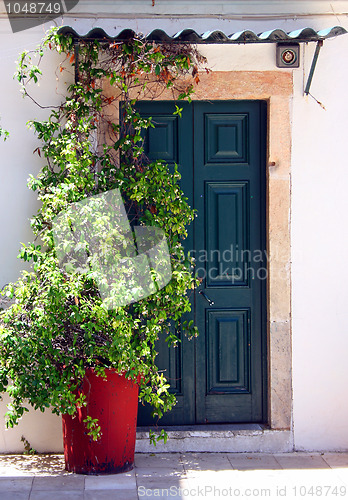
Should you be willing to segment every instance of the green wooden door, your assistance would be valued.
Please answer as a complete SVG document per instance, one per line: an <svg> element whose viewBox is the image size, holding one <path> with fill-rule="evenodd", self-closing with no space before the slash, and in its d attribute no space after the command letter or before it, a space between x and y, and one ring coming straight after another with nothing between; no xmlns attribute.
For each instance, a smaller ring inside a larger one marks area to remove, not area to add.
<svg viewBox="0 0 348 500"><path fill-rule="evenodd" d="M148 130L145 142L146 152L150 159L160 158L179 165L182 176L182 187L191 204L198 212L184 246L195 255L197 273L202 285L192 294L192 317L199 329L199 337L189 342L183 335L180 347L169 349L162 338L158 344L158 364L164 371L178 400L176 407L161 419L161 425L174 425L206 423L258 422L265 421L266 318L265 183L266 103L261 101L220 101L210 102L179 103L183 110L181 118L173 114L174 102L142 102L139 107L143 116L152 116L156 128ZM140 405L138 425L152 424L150 408Z"/></svg>

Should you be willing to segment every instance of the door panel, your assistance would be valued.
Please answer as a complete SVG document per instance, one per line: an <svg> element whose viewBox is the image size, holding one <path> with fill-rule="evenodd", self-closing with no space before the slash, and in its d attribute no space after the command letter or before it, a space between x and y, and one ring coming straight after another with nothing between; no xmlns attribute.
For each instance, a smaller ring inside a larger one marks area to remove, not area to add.
<svg viewBox="0 0 348 500"><path fill-rule="evenodd" d="M197 274L202 283L192 296L192 316L199 330L199 337L189 342L183 335L180 347L169 350L163 338L158 343L158 362L171 384L171 390L177 394L178 405L160 421L164 425L173 425L199 423L258 422L264 420L265 410L265 280L259 277L265 277L265 149L266 107L263 101L218 101L208 102L180 103L182 118L172 114L175 108L173 102L142 102L139 107L143 116L152 116L155 127L146 131L145 152L151 160L159 158L171 163L177 162L182 176L181 187L198 214L189 230L189 236L185 243L185 249L195 255ZM138 423L143 426L152 423L149 407L140 407Z"/></svg>
<svg viewBox="0 0 348 500"><path fill-rule="evenodd" d="M261 421L263 417L262 382L263 377L262 360L262 344L263 322L262 298L265 283L257 278L259 269L266 263L254 260L254 251L263 250L262 225L264 180L262 175L261 134L263 102L223 102L195 102L194 114L194 206L199 211L193 227L196 256L207 251L206 261L199 265L197 271L202 279L201 288L196 291L195 308L195 318L200 334L196 344L196 423L248 422ZM212 381L212 372L217 380L221 380L222 373L232 373L235 364L234 374L238 373L236 386L227 382L219 384L219 391L208 390L206 381ZM214 344L215 357L209 354L209 347ZM213 303L212 307L200 291L204 293ZM212 316L220 318L218 327Z"/></svg>
<svg viewBox="0 0 348 500"><path fill-rule="evenodd" d="M247 143L248 129L248 114L231 114L225 113L223 114L205 113L205 165L212 164L216 164L247 163L248 153Z"/></svg>
<svg viewBox="0 0 348 500"><path fill-rule="evenodd" d="M150 160L163 159L170 165L177 164L180 172L187 173L181 181L181 185L188 199L188 204L193 205L192 189L193 155L192 126L192 111L186 105L185 112L182 118L173 114L175 107L172 102L142 102L139 106L141 112L144 117L152 116L155 128L146 129L144 147L145 153ZM181 332L176 332L181 340L177 348L169 347L163 336L159 339L156 346L158 353L156 360L160 369L163 370L170 386L170 390L176 395L177 403L171 412L166 413L159 423L163 425L194 424L195 420L194 383L195 376L194 358L194 343L186 338ZM157 421L151 417L152 408L148 405L139 404L138 419L138 425L149 425ZM191 232L186 241L186 249L193 248L193 235ZM185 319L189 320L193 319L193 312L185 315Z"/></svg>
<svg viewBox="0 0 348 500"><path fill-rule="evenodd" d="M248 345L250 341L250 331L249 310L207 310L207 385L206 394L237 393L249 393L250 381L250 373L249 352Z"/></svg>
<svg viewBox="0 0 348 500"><path fill-rule="evenodd" d="M248 284L247 268L239 259L248 254L249 217L248 219L249 207L248 182L228 183L205 182L205 202L206 224L209 229L206 235L206 253L207 263L206 268L202 274L206 276L207 286L235 286ZM205 256L203 251L201 261ZM228 216L229 223L225 224Z"/></svg>
<svg viewBox="0 0 348 500"><path fill-rule="evenodd" d="M179 117L168 114L164 114L162 115L156 115L155 120L155 128L149 128L146 132L145 153L151 161L158 159L164 160L168 163L179 163L178 152L178 123Z"/></svg>

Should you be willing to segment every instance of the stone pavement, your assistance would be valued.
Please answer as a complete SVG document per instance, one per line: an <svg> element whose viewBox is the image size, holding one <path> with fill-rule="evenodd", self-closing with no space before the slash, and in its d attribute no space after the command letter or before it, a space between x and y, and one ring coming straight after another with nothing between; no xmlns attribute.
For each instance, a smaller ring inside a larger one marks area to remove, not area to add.
<svg viewBox="0 0 348 500"><path fill-rule="evenodd" d="M116 475L96 476L77 475L64 471L64 460L62 455L38 455L34 456L12 455L0 455L0 500L132 500L156 498L210 499L243 497L256 498L332 498L337 499L348 498L348 453L295 453L271 454L249 453L162 453L160 454L136 454L135 469L130 472Z"/></svg>

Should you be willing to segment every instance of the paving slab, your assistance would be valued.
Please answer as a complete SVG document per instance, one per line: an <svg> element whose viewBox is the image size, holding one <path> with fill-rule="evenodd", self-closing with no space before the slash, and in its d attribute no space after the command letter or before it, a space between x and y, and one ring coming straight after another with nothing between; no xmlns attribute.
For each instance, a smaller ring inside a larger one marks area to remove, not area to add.
<svg viewBox="0 0 348 500"><path fill-rule="evenodd" d="M168 467L140 467L135 470L136 476L137 478L142 477L172 477L179 478L185 476L185 471L183 465L181 465L181 469L175 469Z"/></svg>
<svg viewBox="0 0 348 500"><path fill-rule="evenodd" d="M219 481L221 484L234 481L234 472L231 468L230 470L212 471L203 471L193 470L187 471L187 477L191 485L192 484L214 484Z"/></svg>
<svg viewBox="0 0 348 500"><path fill-rule="evenodd" d="M84 500L84 490L78 491L74 490L68 491L70 490L62 490L58 492L57 488L52 490L38 490L30 492L29 500Z"/></svg>
<svg viewBox="0 0 348 500"><path fill-rule="evenodd" d="M144 498L171 498L175 497L180 498L181 492L190 490L190 483L187 478L177 478L177 480L169 480L163 477L158 477L154 478L142 478L138 483L137 491L138 493L139 499Z"/></svg>
<svg viewBox="0 0 348 500"><path fill-rule="evenodd" d="M340 477L340 470L334 469L323 469L315 468L311 469L306 468L302 469L284 469L283 471L286 477L293 479L297 484L306 484L304 485L313 484L338 484L342 485L343 483Z"/></svg>
<svg viewBox="0 0 348 500"><path fill-rule="evenodd" d="M1 477L0 480L0 491L26 491L30 492L32 486L33 478L31 477Z"/></svg>
<svg viewBox="0 0 348 500"><path fill-rule="evenodd" d="M56 475L71 475L65 469L64 455L58 455L50 454L48 455L0 455L0 476L5 475L12 475L16 476L21 475L49 476Z"/></svg>
<svg viewBox="0 0 348 500"><path fill-rule="evenodd" d="M189 493L189 488L183 488L179 487L177 488L172 486L169 488L153 488L155 489L140 487L138 490L139 499L145 498L146 499L153 498L155 499L160 498L169 500L175 498L173 499L191 500L193 497ZM185 492L187 492L188 496L185 495Z"/></svg>
<svg viewBox="0 0 348 500"><path fill-rule="evenodd" d="M225 471L209 471L205 473L201 471L189 471L188 478L192 498L212 498L265 497L275 498L275 490L274 486L276 479L274 476L265 477L264 471L254 471L247 476L248 472L231 470ZM253 476L257 473L263 473L263 475L258 477ZM261 493L266 490L266 494Z"/></svg>
<svg viewBox="0 0 348 500"><path fill-rule="evenodd" d="M133 469L132 471L119 474L107 475L89 476L85 476L85 490L127 490L131 489L136 490L136 486L135 473Z"/></svg>
<svg viewBox="0 0 348 500"><path fill-rule="evenodd" d="M335 474L335 477L338 477L343 483L347 488L347 499L348 497L348 468L338 467L336 467L330 470Z"/></svg>
<svg viewBox="0 0 348 500"><path fill-rule="evenodd" d="M64 460L62 456L0 456L0 500L140 500L144 498L181 498L185 500L196 498L225 498L241 496L278 498L282 496L286 498L348 498L348 453L283 453L273 454L251 453L195 453L146 454L136 455L135 461L136 465L135 469L126 473L111 475L87 476L68 473L64 470Z"/></svg>
<svg viewBox="0 0 348 500"><path fill-rule="evenodd" d="M196 496L200 495L203 498L224 498L247 497L253 498L260 497L276 498L277 494L277 490L280 486L284 487L287 483L287 478L283 478L279 477L279 470L243 470L231 470L229 471L220 471L197 475L191 477L189 474L190 487L196 492Z"/></svg>
<svg viewBox="0 0 348 500"><path fill-rule="evenodd" d="M138 500L138 495L136 490L122 489L117 489L115 490L91 490L85 491L84 496L84 500ZM73 496L71 500L74 500Z"/></svg>
<svg viewBox="0 0 348 500"><path fill-rule="evenodd" d="M181 455L180 453L146 453L142 454L137 454L135 457L135 468L147 467L151 467L166 468L170 467L174 470L182 470Z"/></svg>
<svg viewBox="0 0 348 500"><path fill-rule="evenodd" d="M184 471L175 471L171 469L167 469L163 468L159 469L149 469L143 468L137 470L136 476L137 486L139 490L139 486L140 487L148 489L152 489L156 488L163 489L171 488L175 490L182 486L188 477Z"/></svg>
<svg viewBox="0 0 348 500"><path fill-rule="evenodd" d="M68 491L84 490L85 482L84 476L78 475L71 475L67 476L56 476L51 477L49 476L41 477L43 476L34 477L32 488L33 491L40 490L70 490Z"/></svg>
<svg viewBox="0 0 348 500"><path fill-rule="evenodd" d="M1 500L29 500L29 492L19 491L1 491Z"/></svg>
<svg viewBox="0 0 348 500"><path fill-rule="evenodd" d="M330 467L320 454L312 454L294 453L289 454L273 454L274 457L283 469L312 469L317 468L321 469L330 468Z"/></svg>
<svg viewBox="0 0 348 500"><path fill-rule="evenodd" d="M331 468L348 468L348 453L325 453L321 456Z"/></svg>
<svg viewBox="0 0 348 500"><path fill-rule="evenodd" d="M227 454L227 457L233 469L242 470L249 469L253 469L257 470L262 469L279 469L282 467L275 458L274 456L265 454L241 454L235 453L233 454Z"/></svg>
<svg viewBox="0 0 348 500"><path fill-rule="evenodd" d="M226 454L222 453L188 453L186 454L182 454L182 458L181 460L186 470L194 470L215 471L228 469L232 468Z"/></svg>
<svg viewBox="0 0 348 500"><path fill-rule="evenodd" d="M345 496L346 494L348 499L348 473L343 474L342 475L341 470L338 474L339 479L341 480L346 488L346 491Z"/></svg>

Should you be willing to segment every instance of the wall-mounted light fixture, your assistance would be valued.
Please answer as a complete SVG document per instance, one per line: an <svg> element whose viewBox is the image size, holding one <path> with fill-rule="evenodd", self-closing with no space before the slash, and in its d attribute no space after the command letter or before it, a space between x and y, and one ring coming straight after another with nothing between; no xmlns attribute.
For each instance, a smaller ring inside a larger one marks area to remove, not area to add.
<svg viewBox="0 0 348 500"><path fill-rule="evenodd" d="M282 68L298 68L300 61L300 44L290 44L278 43L276 49L276 63L277 67Z"/></svg>

